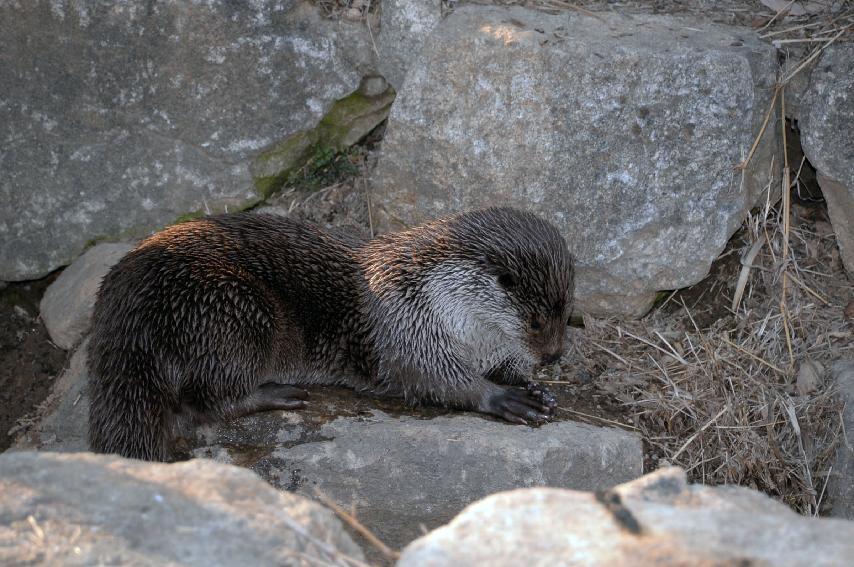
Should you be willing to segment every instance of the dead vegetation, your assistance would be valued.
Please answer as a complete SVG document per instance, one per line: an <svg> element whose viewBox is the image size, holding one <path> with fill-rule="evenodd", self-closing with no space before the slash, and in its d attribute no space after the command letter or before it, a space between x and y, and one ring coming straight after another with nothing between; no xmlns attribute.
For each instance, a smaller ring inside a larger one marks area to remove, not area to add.
<svg viewBox="0 0 854 567"><path fill-rule="evenodd" d="M777 110L784 149L782 163L772 161L764 206L750 214L706 280L694 287L674 292L649 315L639 322L619 323L585 318L585 332L578 344L578 353L586 365L603 357L610 359L600 377L601 388L610 392L631 413L628 422L643 435L647 448L647 468L673 463L686 469L693 480L708 484L740 483L776 496L803 514L818 515L823 509L825 491L837 445L843 436L842 405L826 372L831 362L854 353L854 326L848 313L854 289L844 271L826 211L814 203L792 204L793 196L819 194L817 187L802 187L811 168L803 156L793 173L789 163L791 134L786 119L785 94L790 75L779 81L762 129ZM735 167L742 170L753 154L752 148L745 161ZM820 48L803 60L814 59Z"/></svg>
<svg viewBox="0 0 854 567"><path fill-rule="evenodd" d="M766 188L765 204L749 216L713 269L711 276L693 288L674 292L643 321L619 323L585 318L585 331L577 343L577 353L584 366L605 368L598 378L598 388L610 393L628 412L623 421L645 438L648 470L671 463L685 468L692 480L706 484L739 484L762 490L809 516L826 510L825 491L837 445L846 435L842 422L842 404L826 371L832 361L854 354L854 323L847 313L854 290L842 267L833 232L822 207L810 202L792 204L793 196L820 194L816 187L804 187L810 167L801 153L799 163L789 164L791 136L786 120L786 90L792 79L814 62L824 48L847 35L854 25L853 10L811 18L810 23L788 28L781 33L825 37L789 61L782 71L757 142L768 126L782 128L783 158L768 164L773 179ZM756 144L736 169L742 171L753 155ZM777 13L763 28L780 19Z"/></svg>
<svg viewBox="0 0 854 567"><path fill-rule="evenodd" d="M628 413L622 420L642 435L647 446L647 469L670 463L685 468L693 480L709 484L733 483L753 487L779 498L803 514L817 514L822 508L825 488L836 445L842 435L841 404L825 371L831 361L854 353L851 322L843 317L844 301L854 290L843 275L832 233L825 232L824 221L808 222L790 229L789 261L783 261L784 233L778 208L768 208L749 219L729 252L746 256L758 241L761 245L753 260L742 267L749 273L742 300L734 311L731 306L739 272L720 273L715 281L707 280L695 287L671 294L652 314L637 322L618 322L585 318L585 327L576 344L578 360L586 367L604 369L597 379L597 387L619 400ZM783 273L796 283L781 303ZM698 319L712 321L704 326Z"/></svg>

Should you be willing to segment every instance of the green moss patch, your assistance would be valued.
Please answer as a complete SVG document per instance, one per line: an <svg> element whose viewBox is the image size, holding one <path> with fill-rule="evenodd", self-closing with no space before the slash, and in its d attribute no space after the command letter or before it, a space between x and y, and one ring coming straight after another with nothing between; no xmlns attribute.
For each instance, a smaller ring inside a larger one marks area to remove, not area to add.
<svg viewBox="0 0 854 567"><path fill-rule="evenodd" d="M290 136L272 148L257 157L251 166L251 171L256 190L262 198L267 198L286 183L290 175L302 168L314 155L320 142L318 132L316 130L298 132Z"/></svg>
<svg viewBox="0 0 854 567"><path fill-rule="evenodd" d="M294 133L257 157L250 166L255 188L261 198L265 199L297 178L316 177L323 179L317 172L331 172L336 166L347 167L348 160L340 158L340 154L361 140L387 117L396 94L390 85L381 95L367 96L358 91L336 101L314 129Z"/></svg>

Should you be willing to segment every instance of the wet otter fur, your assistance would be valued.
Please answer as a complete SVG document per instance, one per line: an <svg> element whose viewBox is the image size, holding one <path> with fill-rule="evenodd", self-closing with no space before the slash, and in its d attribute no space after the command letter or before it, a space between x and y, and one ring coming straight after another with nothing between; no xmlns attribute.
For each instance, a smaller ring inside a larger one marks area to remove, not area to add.
<svg viewBox="0 0 854 567"><path fill-rule="evenodd" d="M401 395L410 402L427 402L496 415L514 423L541 422L550 418L556 404L548 391L527 381L534 364L555 362L563 352L565 332L573 301L573 260L561 235L553 226L532 214L508 208L491 208L451 216L405 231L384 235L368 241L279 216L240 213L209 217L175 225L149 238L115 265L103 280L96 304L88 353L90 376L89 444L94 451L150 460L170 458L172 421L182 411L219 420L260 411L303 408L307 393L296 385L337 384Z"/></svg>

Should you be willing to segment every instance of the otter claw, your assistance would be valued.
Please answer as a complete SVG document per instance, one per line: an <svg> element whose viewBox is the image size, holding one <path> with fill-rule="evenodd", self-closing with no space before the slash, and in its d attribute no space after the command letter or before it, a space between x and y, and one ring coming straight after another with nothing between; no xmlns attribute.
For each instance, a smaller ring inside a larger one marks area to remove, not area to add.
<svg viewBox="0 0 854 567"><path fill-rule="evenodd" d="M528 425L528 422L524 419L520 417L515 416L508 412L505 412L499 416L506 421L517 424L522 425Z"/></svg>

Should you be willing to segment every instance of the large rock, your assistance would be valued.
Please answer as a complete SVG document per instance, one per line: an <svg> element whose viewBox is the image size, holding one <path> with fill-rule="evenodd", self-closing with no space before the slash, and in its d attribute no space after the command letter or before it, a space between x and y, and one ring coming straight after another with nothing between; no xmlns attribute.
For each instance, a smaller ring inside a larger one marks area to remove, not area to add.
<svg viewBox="0 0 854 567"><path fill-rule="evenodd" d="M15 435L13 449L58 451L59 452L76 452L88 450L88 414L89 404L87 392L88 373L86 351L89 340L84 340L72 356L68 366L54 383L48 396L31 416L27 418L28 425L19 429Z"/></svg>
<svg viewBox="0 0 854 567"><path fill-rule="evenodd" d="M296 132L314 128L335 101L355 92L362 78L349 54L370 45L355 43L353 29L366 36L367 30L320 20L316 8L295 0L151 2L140 0L61 2L38 0L30 2L0 2L0 85L0 171L0 280L35 279L72 260L93 239L127 234L139 235L189 214L245 207L261 198L248 169L253 156Z"/></svg>
<svg viewBox="0 0 854 567"><path fill-rule="evenodd" d="M402 546L421 534L419 526L437 527L457 514L465 505L498 490L543 485L592 490L627 481L642 474L642 449L640 439L623 431L567 422L552 423L536 429L508 424L479 416L453 413L424 420L437 412L429 408L415 412L388 401L378 403L396 416L377 410L377 400L347 391L322 389L313 391L310 408L294 412L269 412L198 429L196 436L183 440L193 448L193 455L251 468L275 486L313 496L315 486L346 508L355 502L359 519L392 546ZM31 427L20 432L13 448L49 451L85 451L88 411L84 341Z"/></svg>
<svg viewBox="0 0 854 567"><path fill-rule="evenodd" d="M117 263L126 253L133 249L133 245L124 243L102 243L90 249L65 270L60 275L46 290L40 304L41 317L53 342L58 346L67 350L73 348L82 338L89 328L98 290L102 279L113 265Z"/></svg>
<svg viewBox="0 0 854 567"><path fill-rule="evenodd" d="M849 566L854 555L854 523L837 520L804 518L760 493L745 488L688 486L684 473L678 469L665 469L624 485L594 494L544 488L513 491L492 496L467 508L449 524L412 543L404 551L397 567L431 567L465 565L488 565L492 567L527 565L642 566L646 565L692 567L725 566Z"/></svg>
<svg viewBox="0 0 854 567"><path fill-rule="evenodd" d="M650 306L657 290L680 288L700 281L764 188L778 129L771 123L744 175L733 168L745 158L760 128L773 92L777 62L775 48L760 42L752 31L695 20L661 16L600 14L602 20L567 11L555 16L521 8L461 6L429 35L412 65L390 115L382 152L374 178L374 199L380 224L394 228L463 209L503 203L542 213L561 229L579 255L578 297L580 310L600 314L638 315Z"/></svg>
<svg viewBox="0 0 854 567"><path fill-rule="evenodd" d="M640 439L623 431L570 422L554 422L536 429L508 424L471 415L440 416L429 419L403 415L394 417L376 410L357 417L340 417L322 425L309 414L291 412L285 422L276 414L260 414L243 423L223 428L208 437L208 446L197 449L194 454L249 466L276 486L311 495L318 488L345 508L355 503L359 519L389 545L399 548L421 534L421 525L431 529L445 523L469 503L497 491L530 486L553 486L595 491L642 475L642 449ZM346 413L346 408L336 408L333 413Z"/></svg>
<svg viewBox="0 0 854 567"><path fill-rule="evenodd" d="M0 562L4 565L134 565L232 566L351 565L342 555L362 562L363 554L330 511L303 498L274 490L250 471L202 460L170 465L156 464L95 455L8 453L0 456Z"/></svg>
<svg viewBox="0 0 854 567"><path fill-rule="evenodd" d="M854 122L854 45L834 45L827 48L810 75L810 86L803 98L800 114L801 141L805 156L817 170L819 183L827 203L828 213L835 232L843 263L848 271L854 275L854 144L851 137L851 129Z"/></svg>
<svg viewBox="0 0 854 567"><path fill-rule="evenodd" d="M378 53L377 66L382 75L398 90L401 88L408 68L416 58L424 41L442 19L442 0L383 0L381 7L381 27L376 39Z"/></svg>
<svg viewBox="0 0 854 567"><path fill-rule="evenodd" d="M831 376L837 387L844 404L843 415L843 423L845 435L841 435L836 458L828 485L828 496L832 505L832 515L854 521L854 433L854 377L854 359L836 361L831 368Z"/></svg>

